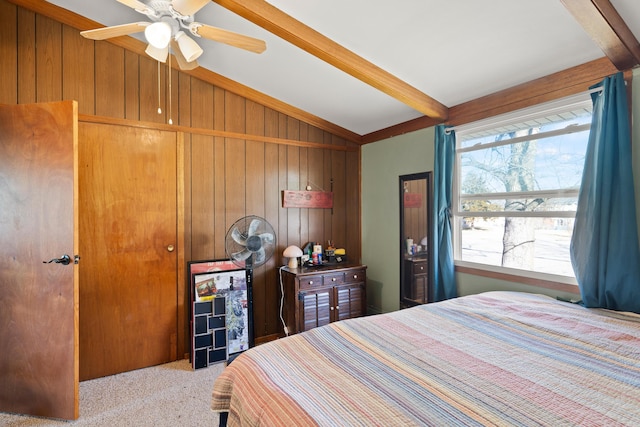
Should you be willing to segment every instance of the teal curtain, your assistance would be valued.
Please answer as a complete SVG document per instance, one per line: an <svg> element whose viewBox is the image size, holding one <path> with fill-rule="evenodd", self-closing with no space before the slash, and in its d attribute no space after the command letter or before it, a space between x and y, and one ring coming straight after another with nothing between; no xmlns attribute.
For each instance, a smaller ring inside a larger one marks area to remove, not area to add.
<svg viewBox="0 0 640 427"><path fill-rule="evenodd" d="M572 264L580 288L583 304L588 307L598 307L640 313L640 253L638 240L632 166L630 128L626 89L622 73L617 73L592 88L603 90L592 93L593 115L575 221L570 250Z"/></svg>
<svg viewBox="0 0 640 427"><path fill-rule="evenodd" d="M435 247L433 252L434 272L433 300L434 302L456 297L457 293L454 270L451 217L452 197L452 189L455 153L455 135L453 131L447 134L444 125L437 125L435 131L434 197L434 243Z"/></svg>

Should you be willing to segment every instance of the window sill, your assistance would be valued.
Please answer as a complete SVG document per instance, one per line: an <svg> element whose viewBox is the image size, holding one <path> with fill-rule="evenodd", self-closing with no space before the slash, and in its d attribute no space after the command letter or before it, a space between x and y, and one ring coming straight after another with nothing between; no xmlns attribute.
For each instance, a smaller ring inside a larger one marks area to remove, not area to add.
<svg viewBox="0 0 640 427"><path fill-rule="evenodd" d="M491 278L534 286L570 293L579 294L579 289L577 284L573 284L550 280L524 276L485 269L456 264L455 269L456 272Z"/></svg>

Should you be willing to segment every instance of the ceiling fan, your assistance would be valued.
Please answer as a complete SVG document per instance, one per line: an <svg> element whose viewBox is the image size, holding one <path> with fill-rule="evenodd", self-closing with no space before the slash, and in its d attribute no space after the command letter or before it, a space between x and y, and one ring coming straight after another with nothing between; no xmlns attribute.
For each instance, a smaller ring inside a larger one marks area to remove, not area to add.
<svg viewBox="0 0 640 427"><path fill-rule="evenodd" d="M116 0L147 16L151 22L138 22L83 31L79 34L93 40L102 40L114 37L129 35L144 31L148 45L145 51L151 57L161 62L165 62L171 49L181 69L186 70L198 67L197 59L203 52L202 48L190 37L186 33L186 31L197 37L201 37L257 53L262 53L266 48L266 43L261 40L219 28L195 22L193 15L212 0L149 0L145 2L138 0Z"/></svg>

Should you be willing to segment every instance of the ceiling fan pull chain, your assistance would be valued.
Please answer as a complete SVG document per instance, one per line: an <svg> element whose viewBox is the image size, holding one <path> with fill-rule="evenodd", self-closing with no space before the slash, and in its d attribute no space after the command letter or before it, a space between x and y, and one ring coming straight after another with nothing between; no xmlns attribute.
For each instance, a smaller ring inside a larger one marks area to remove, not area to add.
<svg viewBox="0 0 640 427"><path fill-rule="evenodd" d="M161 90L161 86L160 79L161 81L160 66L160 61L157 61L158 70L157 75L158 96L158 107L157 112L158 114L162 114L161 103L161 96L160 92Z"/></svg>
<svg viewBox="0 0 640 427"><path fill-rule="evenodd" d="M171 54L169 54L168 57L168 76L169 80L168 84L169 92L169 107L168 105L169 115L168 124L172 125L173 124L172 119L172 73L171 58Z"/></svg>

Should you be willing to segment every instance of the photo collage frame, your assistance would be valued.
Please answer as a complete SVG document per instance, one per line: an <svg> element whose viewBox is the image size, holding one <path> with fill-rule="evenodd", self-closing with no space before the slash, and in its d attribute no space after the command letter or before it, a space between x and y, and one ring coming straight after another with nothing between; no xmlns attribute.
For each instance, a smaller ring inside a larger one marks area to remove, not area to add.
<svg viewBox="0 0 640 427"><path fill-rule="evenodd" d="M253 342L252 296L250 278L250 273L229 260L206 260L188 262L188 276L190 280L190 295L192 310L191 320L192 346L192 366L196 369L206 367L211 364L229 360L251 347ZM224 328L224 333L220 333L222 324ZM224 310L219 309L224 305Z"/></svg>

